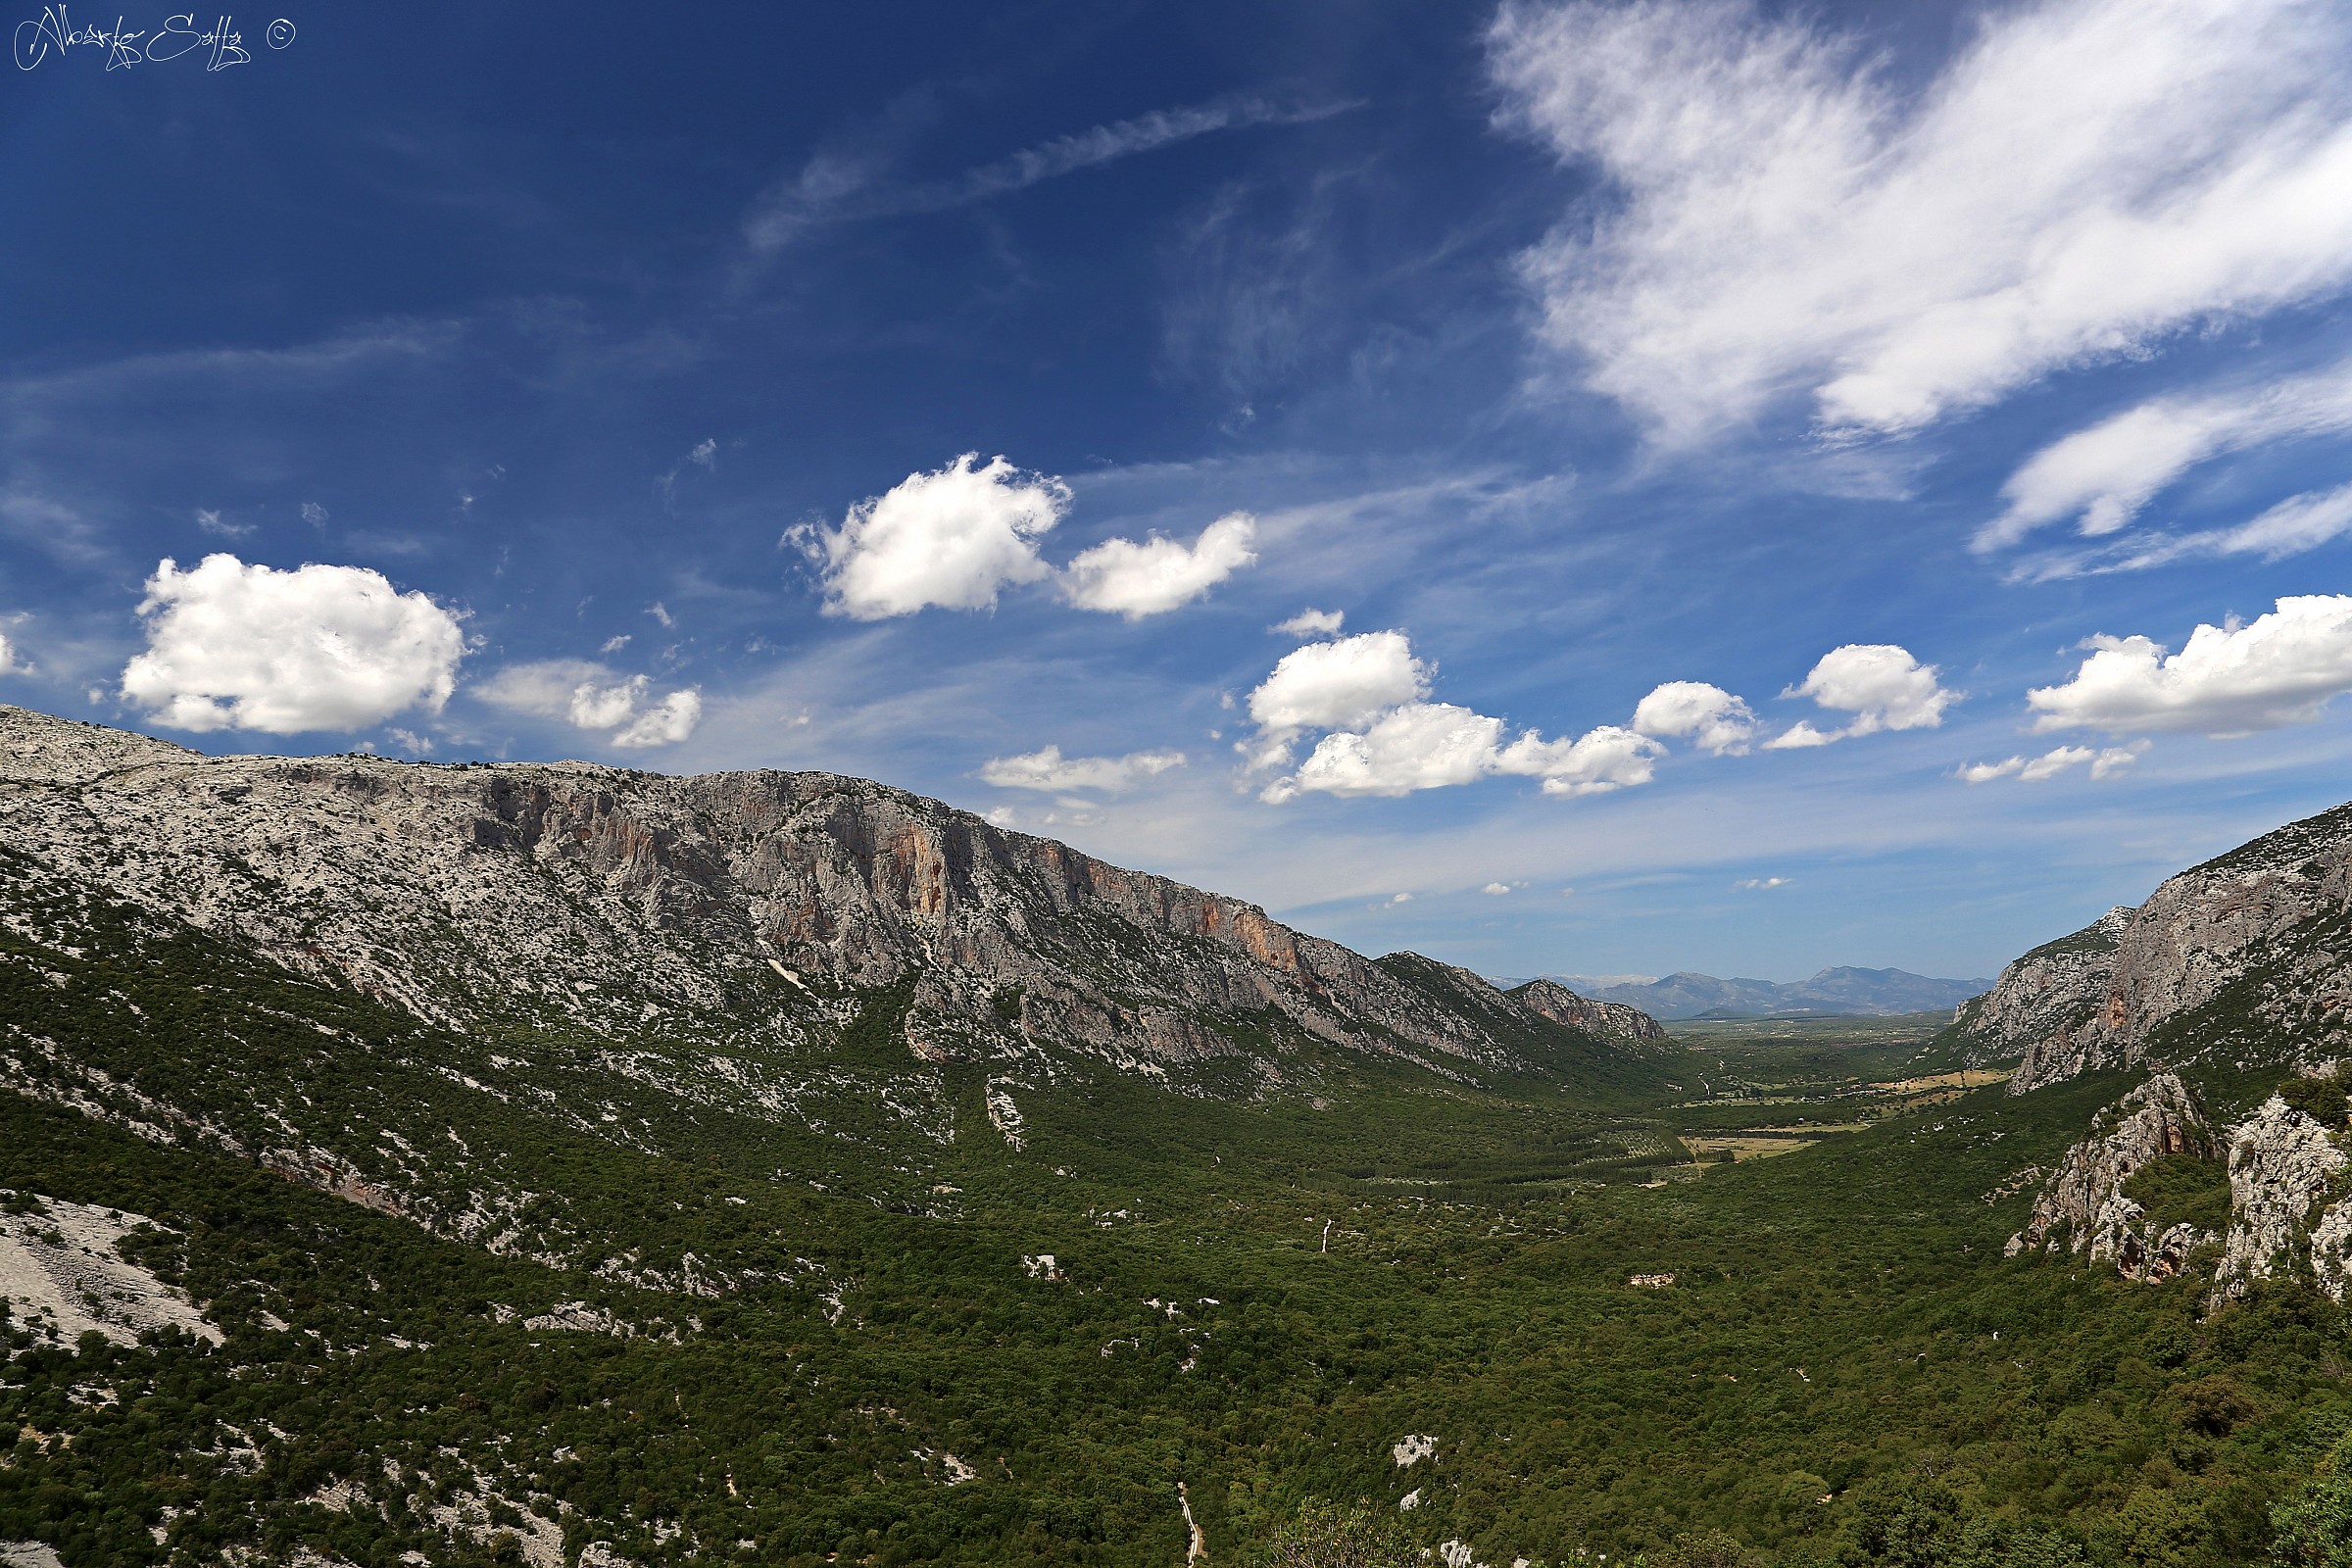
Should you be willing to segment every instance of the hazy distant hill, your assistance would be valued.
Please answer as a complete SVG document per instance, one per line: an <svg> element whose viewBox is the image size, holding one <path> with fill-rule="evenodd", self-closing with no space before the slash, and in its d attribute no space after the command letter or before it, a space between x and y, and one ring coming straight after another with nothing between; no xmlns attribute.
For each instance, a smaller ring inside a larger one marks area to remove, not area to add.
<svg viewBox="0 0 2352 1568"><path fill-rule="evenodd" d="M1889 1015L1950 1009L1991 988L1991 980L1932 978L1902 970L1834 966L1800 982L1781 983L1749 978L1725 979L1684 970L1647 983L1606 983L1611 977L1555 976L1586 996L1635 1006L1662 1020L1787 1015Z"/></svg>

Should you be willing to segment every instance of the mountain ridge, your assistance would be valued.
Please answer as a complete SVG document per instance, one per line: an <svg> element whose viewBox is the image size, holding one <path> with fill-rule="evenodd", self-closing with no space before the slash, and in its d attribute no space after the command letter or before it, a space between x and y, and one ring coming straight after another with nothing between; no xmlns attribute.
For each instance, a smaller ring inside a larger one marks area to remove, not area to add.
<svg viewBox="0 0 2352 1568"><path fill-rule="evenodd" d="M888 1025L916 1058L1043 1065L1070 1052L1153 1077L1238 1065L1262 1086L1279 1080L1284 1053L1324 1048L1398 1056L1443 1075L1559 1070L1607 1077L1647 1070L1600 1034L1523 1005L1466 969L1416 957L1413 974L1276 922L1259 906L1110 863L877 782L818 772L736 771L684 778L579 762L429 764L364 758L208 757L143 735L0 707L0 838L129 900L248 943L299 973L338 980L437 1023L478 1023L488 1009L588 1027L616 1040L697 1034L778 1041L862 1016L878 997L896 1011Z"/></svg>
<svg viewBox="0 0 2352 1568"><path fill-rule="evenodd" d="M1642 983L1597 984L1592 977L1570 975L1549 976L1595 1000L1633 1006L1662 1020L1784 1016L1890 1015L1950 1009L1990 988L1991 980L1932 978L1896 968L1829 966L1804 981L1779 982L1750 978L1725 978L1685 970Z"/></svg>

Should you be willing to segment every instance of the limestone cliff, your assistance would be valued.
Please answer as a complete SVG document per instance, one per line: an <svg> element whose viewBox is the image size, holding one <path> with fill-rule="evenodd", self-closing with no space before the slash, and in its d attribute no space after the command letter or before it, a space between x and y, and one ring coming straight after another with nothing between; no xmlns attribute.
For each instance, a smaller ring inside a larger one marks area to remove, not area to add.
<svg viewBox="0 0 2352 1568"><path fill-rule="evenodd" d="M2208 1057L2243 1066L2342 1054L2352 1034L2345 1013L2352 997L2352 807L2340 807L2261 837L2230 853L2168 879L2137 910L2116 909L2084 931L2028 955L2008 967L1990 994L1962 1007L1956 1019L1965 1047L1977 1059L2022 1054L2010 1088L2016 1094L2095 1069L2136 1066L2179 1067Z"/></svg>
<svg viewBox="0 0 2352 1568"><path fill-rule="evenodd" d="M2244 1294L2251 1282L2290 1268L2307 1248L2315 1281L2336 1300L2343 1299L2347 1276L2347 1245L2352 1243L2352 1202L2327 1203L2348 1160L2325 1125L2275 1095L2232 1132L2230 1150L2231 1217L2227 1255L2217 1274L2217 1298Z"/></svg>
<svg viewBox="0 0 2352 1568"><path fill-rule="evenodd" d="M914 1054L933 1060L1087 1054L1146 1072L1224 1056L1275 1073L1276 1048L1314 1043L1411 1058L1444 1072L1554 1067L1610 1054L1586 1028L1522 1005L1468 972L1436 965L1409 975L1281 924L1254 906L1128 869L878 783L820 773L759 771L682 778L577 763L427 765L366 758L212 758L118 731L0 707L0 840L136 904L240 939L296 970L348 983L436 1021L555 1017L616 1037L719 1029L735 1036L795 1036L812 1015L847 1020L883 1006Z"/></svg>
<svg viewBox="0 0 2352 1568"><path fill-rule="evenodd" d="M1549 979L1536 979L1506 993L1524 1006L1554 1021L1595 1036L1634 1042L1664 1042L1668 1033L1657 1019L1631 1004L1590 999Z"/></svg>
<svg viewBox="0 0 2352 1568"><path fill-rule="evenodd" d="M1968 1036L1970 1060L1977 1062L2020 1058L2034 1065L2042 1052L2063 1051L2077 1029L2096 1013L2104 999L2116 950L2134 910L2118 906L2079 932L2033 950L2006 966L1989 992L1963 1004L1954 1016ZM2033 1065L2020 1069L2033 1076Z"/></svg>
<svg viewBox="0 0 2352 1568"><path fill-rule="evenodd" d="M2088 1138L2070 1149L2044 1187L2026 1229L2009 1243L2009 1255L2033 1249L2055 1249L2063 1238L2073 1250L2096 1260L2112 1260L2125 1276L2155 1282L2176 1274L2192 1249L2216 1238L2189 1224L2151 1222L2143 1205L2125 1194L2131 1178L2156 1161L2175 1154L2209 1160L2219 1155L2219 1144L2206 1117L2180 1078L2160 1073L2100 1113Z"/></svg>

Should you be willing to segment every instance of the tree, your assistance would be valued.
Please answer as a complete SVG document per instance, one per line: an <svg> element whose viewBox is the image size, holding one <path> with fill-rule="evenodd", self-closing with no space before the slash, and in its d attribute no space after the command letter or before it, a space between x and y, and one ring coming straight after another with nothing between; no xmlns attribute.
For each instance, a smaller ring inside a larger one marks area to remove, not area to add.
<svg viewBox="0 0 2352 1568"><path fill-rule="evenodd" d="M1272 1568L1415 1568L1420 1553L1399 1523L1362 1504L1345 1505L1311 1500L1276 1535L1268 1561Z"/></svg>
<svg viewBox="0 0 2352 1568"><path fill-rule="evenodd" d="M2337 1478L2314 1484L2299 1501L2279 1504L2272 1510L2272 1522L2277 1533L2272 1549L2273 1561L2287 1568L2352 1568L2352 1480Z"/></svg>

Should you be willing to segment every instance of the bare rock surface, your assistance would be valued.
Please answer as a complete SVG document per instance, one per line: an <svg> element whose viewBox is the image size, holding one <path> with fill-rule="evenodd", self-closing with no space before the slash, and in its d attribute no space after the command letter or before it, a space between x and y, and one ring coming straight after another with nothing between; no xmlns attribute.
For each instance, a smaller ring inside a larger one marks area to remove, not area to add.
<svg viewBox="0 0 2352 1568"><path fill-rule="evenodd" d="M1635 1041L1665 1041L1668 1033L1656 1018L1630 1004L1588 998L1551 979L1538 978L1507 993L1525 1006L1552 1020L1596 1036Z"/></svg>
<svg viewBox="0 0 2352 1568"><path fill-rule="evenodd" d="M1583 1039L1470 973L1417 959L1411 975L1280 924L1255 906L1134 871L878 783L821 773L760 771L678 778L582 763L428 765L366 758L208 757L134 735L0 706L0 840L129 902L248 943L296 971L351 985L429 1019L466 1025L487 1013L566 1020L619 1038L684 1028L793 1039L822 999L892 992L905 1044L924 1059L998 1059L1071 1050L1144 1072L1216 1056L1264 1061L1275 1044L1311 1041L1406 1057L1453 1074L1536 1065L1529 1057Z"/></svg>
<svg viewBox="0 0 2352 1568"><path fill-rule="evenodd" d="M2008 967L1989 994L1961 1007L1956 1019L1972 1056L2023 1055L2010 1089L2018 1094L2089 1071L2146 1064L2177 1068L2216 1051L2235 1065L2343 1054L2352 1031L2352 807L2341 807L2279 829L2169 879L2137 909L2115 909L2083 931L2027 955Z"/></svg>
<svg viewBox="0 0 2352 1568"><path fill-rule="evenodd" d="M2105 997L2116 951L2134 911L2119 905L2081 931L2032 951L2006 966L1990 991L1959 1007L1955 1018L1969 1031L1972 1060L1988 1060L2024 1056L2021 1074L2032 1075L2040 1054L2052 1049L2064 1050L2074 1031L2096 1012Z"/></svg>
<svg viewBox="0 0 2352 1568"><path fill-rule="evenodd" d="M2124 1193L2132 1176L2167 1155L2217 1158L2221 1145L2205 1115L2180 1078L2168 1073L2155 1076L2099 1114L2089 1137L2069 1150L2045 1184L2027 1228L2010 1243L2010 1252L2057 1247L2063 1236L2073 1250L2096 1260L2112 1260L2125 1276L2153 1282L2173 1276L2191 1250L2212 1238L2185 1224L2157 1229L2141 1205Z"/></svg>
<svg viewBox="0 0 2352 1568"><path fill-rule="evenodd" d="M2313 1270L2323 1288L2340 1301L2346 1283L2345 1240L2352 1240L2352 1217L2342 1202L2319 1212L2348 1158L2322 1123L2275 1095L2232 1132L2229 1156L2232 1213L2227 1255L2217 1275L2217 1295L2242 1295L2252 1280L2264 1279L2290 1266L2299 1246L2324 1234L2329 1239L2327 1249L2313 1246Z"/></svg>
<svg viewBox="0 0 2352 1568"><path fill-rule="evenodd" d="M69 1346L93 1329L121 1346L135 1344L141 1332L174 1326L205 1340L220 1344L223 1336L203 1318L194 1303L148 1269L124 1259L118 1249L123 1239L150 1222L145 1216L44 1198L25 1213L0 1213L0 1298L9 1302L16 1323Z"/></svg>

